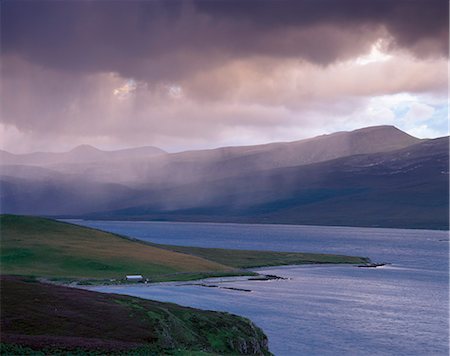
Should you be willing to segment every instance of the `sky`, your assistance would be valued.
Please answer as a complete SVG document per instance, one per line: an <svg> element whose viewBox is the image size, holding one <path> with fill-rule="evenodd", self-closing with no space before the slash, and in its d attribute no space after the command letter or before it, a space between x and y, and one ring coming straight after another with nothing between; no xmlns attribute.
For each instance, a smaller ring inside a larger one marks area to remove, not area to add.
<svg viewBox="0 0 450 356"><path fill-rule="evenodd" d="M170 151L297 140L323 134L375 125L393 125L417 137L430 138L448 135L448 0L250 0L82 1L1 0L1 95L0 148L16 153L40 151L65 151L81 144L90 144L102 149L115 149L151 145Z"/></svg>

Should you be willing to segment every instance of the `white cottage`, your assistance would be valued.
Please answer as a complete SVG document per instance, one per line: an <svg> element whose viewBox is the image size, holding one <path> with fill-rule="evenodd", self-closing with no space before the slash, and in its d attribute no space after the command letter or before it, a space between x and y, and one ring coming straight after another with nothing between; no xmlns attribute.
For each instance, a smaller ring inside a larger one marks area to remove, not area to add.
<svg viewBox="0 0 450 356"><path fill-rule="evenodd" d="M136 282L143 281L144 279L142 275L126 275L126 279L127 281L131 281Z"/></svg>

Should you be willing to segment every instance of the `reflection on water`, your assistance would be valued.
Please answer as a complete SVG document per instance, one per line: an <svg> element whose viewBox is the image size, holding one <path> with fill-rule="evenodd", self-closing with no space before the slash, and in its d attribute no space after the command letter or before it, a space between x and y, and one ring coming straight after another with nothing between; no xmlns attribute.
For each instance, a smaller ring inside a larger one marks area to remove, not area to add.
<svg viewBox="0 0 450 356"><path fill-rule="evenodd" d="M261 225L124 222L81 222L86 225L160 243L214 247L292 251L337 253L367 256L378 262L392 262L383 268L359 268L351 266L294 266L260 269L262 273L276 274L290 279L266 281L248 281L244 278L215 279L207 283L252 291L249 292L219 288L207 288L189 283L166 283L148 286L95 287L99 291L121 293L200 308L226 311L249 317L269 335L271 351L278 355L297 355L301 354L328 355L346 354L359 355L448 355L448 232L419 230Z"/></svg>

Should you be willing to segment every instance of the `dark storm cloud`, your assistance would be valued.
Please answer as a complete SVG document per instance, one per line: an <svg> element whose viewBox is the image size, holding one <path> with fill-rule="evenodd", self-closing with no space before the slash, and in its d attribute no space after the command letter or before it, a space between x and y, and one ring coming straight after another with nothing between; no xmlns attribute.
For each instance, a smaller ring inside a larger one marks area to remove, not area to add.
<svg viewBox="0 0 450 356"><path fill-rule="evenodd" d="M436 110L423 104L439 106L447 102L448 5L446 0L298 0L145 1L137 0L86 1L82 0L55 1L1 0L1 64L0 147L21 151L65 149L84 143L114 148L142 144L191 148L213 143L219 145L242 144L280 140L292 140L321 133L376 124L397 123L396 108L405 101L427 108L428 117ZM407 127L428 135L429 131L422 121L409 119Z"/></svg>
<svg viewBox="0 0 450 356"><path fill-rule="evenodd" d="M287 57L298 57L314 63L327 64L354 56L367 50L379 34L380 29L385 29L392 38L390 45L411 50L415 55L423 57L448 54L448 2L444 0L332 0L278 1L272 0L178 1L19 1L6 0L2 2L2 54L14 53L31 62L50 68L85 72L110 71L146 80L161 79L172 80L204 68L218 65L228 59L254 56ZM350 35L341 37L333 34L340 31Z"/></svg>

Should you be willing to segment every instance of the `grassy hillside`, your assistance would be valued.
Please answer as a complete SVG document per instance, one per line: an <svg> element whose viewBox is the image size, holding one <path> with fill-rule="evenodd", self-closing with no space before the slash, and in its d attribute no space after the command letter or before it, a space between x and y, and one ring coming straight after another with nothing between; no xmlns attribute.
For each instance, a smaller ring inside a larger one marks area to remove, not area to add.
<svg viewBox="0 0 450 356"><path fill-rule="evenodd" d="M241 354L268 355L267 338L259 328L246 319L226 313L199 310L168 303L163 303L125 296L101 293L36 282L17 277L1 277L1 303L2 355L12 355L37 354L35 350L44 350L46 354L61 354L86 355L88 350L93 355L107 354L114 355L216 355Z"/></svg>
<svg viewBox="0 0 450 356"><path fill-rule="evenodd" d="M60 280L99 280L112 279L121 280L128 274L140 274L152 281L183 280L198 279L207 277L246 274L250 275L254 273L240 269L252 267L314 263L366 263L367 259L358 257L335 255L263 251L251 251L159 245L141 242L98 230L44 218L7 215L1 215L0 219L1 229L1 242L0 255L2 266L2 274L34 276Z"/></svg>
<svg viewBox="0 0 450 356"><path fill-rule="evenodd" d="M43 218L7 215L0 217L1 229L1 317L2 343L0 353L5 355L46 354L69 354L76 355L95 354L140 355L235 355L239 354L268 355L266 335L248 320L225 313L198 310L167 303L156 302L132 297L99 293L39 282L34 278L23 277L23 275L62 279L121 279L127 274L141 274L153 280L188 279L242 273L238 268L271 265L309 263L365 263L366 259L345 256L257 251L246 251L151 245L97 230Z"/></svg>
<svg viewBox="0 0 450 356"><path fill-rule="evenodd" d="M210 274L215 275L223 275L237 272L233 268L198 257L149 246L141 243L125 239L113 234L43 218L8 215L2 215L0 219L1 229L1 254L2 274L29 275L47 277L99 279L114 278L122 278L127 274L141 274L154 280L193 278Z"/></svg>
<svg viewBox="0 0 450 356"><path fill-rule="evenodd" d="M203 258L233 267L238 268L247 268L267 266L292 265L329 263L336 264L340 263L353 264L363 264L369 262L368 258L341 255L289 252L262 251L248 250L240 250L213 248L206 248L182 246L164 245L154 245L172 251L189 254Z"/></svg>

